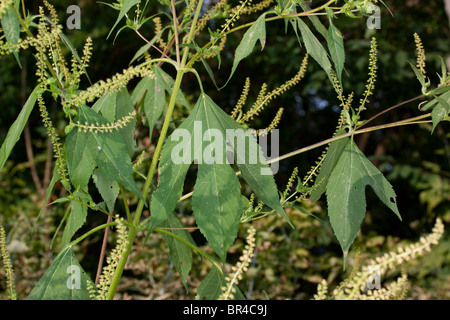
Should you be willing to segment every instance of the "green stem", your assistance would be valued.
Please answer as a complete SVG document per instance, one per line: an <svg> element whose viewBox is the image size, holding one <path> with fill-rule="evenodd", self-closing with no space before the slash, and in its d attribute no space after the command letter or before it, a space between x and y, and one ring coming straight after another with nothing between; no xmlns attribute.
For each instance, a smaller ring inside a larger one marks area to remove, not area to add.
<svg viewBox="0 0 450 320"><path fill-rule="evenodd" d="M70 243L70 246L74 246L92 234L103 229L117 225L117 223L115 222L109 222L111 223L104 224L92 229L75 240Z"/></svg>
<svg viewBox="0 0 450 320"><path fill-rule="evenodd" d="M144 200L147 197L156 168L172 117L178 92L180 88L183 76L185 72L185 65L189 52L189 48L187 45L184 50L182 60L177 70L177 74L173 88L172 94L169 103L168 109L152 161L143 191ZM137 234L141 216L144 207L144 203L141 199L138 204L132 224L129 229L128 242L126 248L119 261L107 294L107 299L111 301L114 297L116 291L129 255L131 252L133 244ZM191 28L186 44L190 44L193 39L197 22L203 2L203 0L200 0L197 5L197 8Z"/></svg>
<svg viewBox="0 0 450 320"><path fill-rule="evenodd" d="M120 191L122 196L125 209L127 217L128 222L131 223L131 215L130 210L128 205L127 200L124 189L122 185L120 185Z"/></svg>

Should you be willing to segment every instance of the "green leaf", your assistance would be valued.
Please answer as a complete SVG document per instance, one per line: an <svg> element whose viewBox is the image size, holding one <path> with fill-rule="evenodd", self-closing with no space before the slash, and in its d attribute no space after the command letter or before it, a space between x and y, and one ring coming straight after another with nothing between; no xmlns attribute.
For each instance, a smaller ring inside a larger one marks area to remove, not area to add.
<svg viewBox="0 0 450 320"><path fill-rule="evenodd" d="M240 183L234 171L227 163L223 164L203 164L199 166L197 178L192 199L192 205L195 219L202 233L219 256L225 262L227 252L235 240L240 222L240 218L242 207L240 188Z"/></svg>
<svg viewBox="0 0 450 320"><path fill-rule="evenodd" d="M206 97L216 116L226 129L233 129L233 135L227 136L227 142L231 147L235 158L235 162L243 177L260 201L261 201L283 217L289 223L292 228L293 226L280 203L278 191L271 170L267 164L262 151L257 142L256 138L252 135L215 104L209 97ZM255 161L246 160L249 156L247 151L257 151L252 156ZM247 140L247 143L244 147L238 142Z"/></svg>
<svg viewBox="0 0 450 320"><path fill-rule="evenodd" d="M327 39L328 46L331 56L332 60L334 63L338 79L342 83L342 72L344 67L345 59L345 50L344 46L343 37L341 33L333 24L330 17L330 25L328 30L326 39Z"/></svg>
<svg viewBox="0 0 450 320"><path fill-rule="evenodd" d="M180 126L177 131L172 134L167 140L161 152L160 169L160 180L156 192L153 193L151 200L151 218L150 222L149 233L156 227L166 220L173 211L182 193L185 176L190 166L192 159L192 152L193 144L190 136L186 137L180 134L184 130L192 134L195 121L199 120L199 107L196 106L188 117ZM172 152L176 146L180 144L180 138L190 152L184 152L180 163L175 163L172 160Z"/></svg>
<svg viewBox="0 0 450 320"><path fill-rule="evenodd" d="M92 85L92 83L86 69L85 68L78 53L76 49L72 43L63 32L61 32L58 34L61 39L65 45L71 52L72 54L75 58L78 63L78 64L82 69L88 80L91 85ZM53 24L51 20L49 18L48 21ZM52 25L56 28L58 26Z"/></svg>
<svg viewBox="0 0 450 320"><path fill-rule="evenodd" d="M257 143L256 139L221 109L207 95L203 94L198 100L192 112L179 128L168 139L161 154L160 179L157 191L152 195L151 206L152 217L149 230L150 232L171 214L181 195L185 176L192 161L198 163L199 169L193 197L194 216L201 231L222 259L236 235L240 219L241 206L240 187L235 173L227 161L227 149L229 145L237 159L237 166L241 171L243 176L260 200L280 214L290 223L281 205L276 185L273 176ZM251 158L256 161L252 162L245 159L253 152Z"/></svg>
<svg viewBox="0 0 450 320"><path fill-rule="evenodd" d="M438 99L437 101L435 94L433 99L427 102L424 106L420 108L420 110L425 111L430 109L434 107L438 104ZM440 95L441 99L442 99L447 102L450 103L450 90L449 90ZM450 89L450 86L446 86L442 88L448 88Z"/></svg>
<svg viewBox="0 0 450 320"><path fill-rule="evenodd" d="M123 88L122 90L118 92L116 104L116 121L121 119L128 115L135 110L132 100L127 88ZM122 136L130 157L133 156L136 145L135 136L135 132L136 118L134 118L128 122L127 125L119 129L119 131Z"/></svg>
<svg viewBox="0 0 450 320"><path fill-rule="evenodd" d="M101 114L102 116L110 122L115 122L116 118L116 110L117 98L118 92L113 92L115 93L107 93L98 99L91 109L97 113Z"/></svg>
<svg viewBox="0 0 450 320"><path fill-rule="evenodd" d="M333 230L337 238L346 257L350 246L358 233L366 211L365 187L370 185L382 202L388 207L401 219L396 202L396 195L391 185L379 171L364 155L357 147L353 139L350 139L345 148L329 179L326 192L328 205L328 213Z"/></svg>
<svg viewBox="0 0 450 320"><path fill-rule="evenodd" d="M426 81L425 77L419 69L414 65L410 62L408 60L408 62L413 70L416 77L420 83L423 89L426 85Z"/></svg>
<svg viewBox="0 0 450 320"><path fill-rule="evenodd" d="M31 292L27 299L30 300L88 300L90 299L87 287L88 282L93 286L92 281L78 262L71 246L67 246L62 250Z"/></svg>
<svg viewBox="0 0 450 320"><path fill-rule="evenodd" d="M2 170L4 165L9 157L15 145L20 138L24 128L33 109L38 95L44 91L38 85L33 91L23 107L19 115L8 131L6 138L2 144L0 151L0 170Z"/></svg>
<svg viewBox="0 0 450 320"><path fill-rule="evenodd" d="M435 96L435 98L438 104L434 107L431 113L432 121L433 125L432 130L432 134L439 122L448 116L450 112L450 103L440 96Z"/></svg>
<svg viewBox="0 0 450 320"><path fill-rule="evenodd" d="M318 17L319 16L313 15L308 15L309 20L310 20L317 31L325 38L327 38L327 33L328 33L326 28L322 23ZM312 10L310 6L309 6L303 1L301 2L300 3L300 7L301 6L304 12L310 11Z"/></svg>
<svg viewBox="0 0 450 320"><path fill-rule="evenodd" d="M105 176L121 184L128 190L138 195L144 201L136 184L133 178L133 170L130 156L121 133L115 130L111 132L102 132L95 130L85 132L82 130L72 130L69 134L84 136L84 139L89 142L86 147L91 154L96 164ZM79 117L78 121L82 124L86 123L98 126L104 125L106 126L110 124L105 118L86 106L84 105L79 108Z"/></svg>
<svg viewBox="0 0 450 320"><path fill-rule="evenodd" d="M172 89L174 85L174 79L160 68L161 67L155 66L153 70L154 70L156 79L157 78L162 80L158 81L158 85L160 84L164 86L164 88L169 95L173 94L172 93ZM179 90L176 98L176 102L189 109L190 109L190 106L186 99L181 90Z"/></svg>
<svg viewBox="0 0 450 320"><path fill-rule="evenodd" d="M62 246L68 246L74 234L82 227L86 220L87 216L87 208L86 204L90 201L90 196L81 192L78 194L80 202L81 200L84 204L77 201L71 201L69 207L70 212L68 218L63 234L62 239Z"/></svg>
<svg viewBox="0 0 450 320"><path fill-rule="evenodd" d="M196 300L218 300L218 299L222 293L222 288L225 284L225 280L223 274L219 272L218 268L213 268L208 274L202 281L200 285L197 287L197 291Z"/></svg>
<svg viewBox="0 0 450 320"><path fill-rule="evenodd" d="M321 167L318 175L315 181L315 187L311 193L310 199L315 202L315 201L319 200L320 196L325 192L328 181L330 175L334 169L341 156L344 149L348 142L349 138L344 138L339 140L333 141L330 145L325 157L324 161ZM341 128L336 133L334 136L339 136L345 133L345 129Z"/></svg>
<svg viewBox="0 0 450 320"><path fill-rule="evenodd" d="M330 80L333 81L331 77L331 65L326 51L318 39L314 35L306 24L300 19L298 19L297 22L300 29L303 40L308 54L313 57L324 70L327 74Z"/></svg>
<svg viewBox="0 0 450 320"><path fill-rule="evenodd" d="M192 252L189 246L178 239L163 233L160 233L162 237L169 246L169 256L172 262L176 268L187 291L188 288L187 283L187 277L191 269L192 265ZM167 219L162 225L162 227L172 229L170 232L190 243L195 244L190 233L185 229L181 229L185 227L175 214L170 214Z"/></svg>
<svg viewBox="0 0 450 320"><path fill-rule="evenodd" d="M262 14L255 22L245 33L241 41L236 49L231 73L227 82L231 79L240 61L244 59L251 54L258 40L260 43L263 51L266 41L265 18L266 14Z"/></svg>
<svg viewBox="0 0 450 320"><path fill-rule="evenodd" d="M99 113L111 123L115 122L130 114L130 113L134 111L134 104L128 92L127 88L123 88L121 91L111 94L107 93L99 99L97 101L92 108L95 112ZM136 121L136 119L132 119L125 127L119 129L119 131L122 135L130 157L133 155L136 143L134 137L134 132Z"/></svg>
<svg viewBox="0 0 450 320"><path fill-rule="evenodd" d="M139 93L145 89L146 91L143 107L147 120L149 128L149 132L152 133L155 125L158 120L161 116L166 106L166 98L165 89L166 85L163 79L163 76L159 72L155 74L154 78L145 77L141 81L136 89Z"/></svg>
<svg viewBox="0 0 450 320"><path fill-rule="evenodd" d="M47 205L47 203L53 191L53 189L55 185L60 179L60 177L57 166L55 166L53 172L53 176L48 186L46 191L45 200L43 205L39 212L35 222L32 229L31 233L34 233L34 230L37 225L39 219L41 215L44 211Z"/></svg>
<svg viewBox="0 0 450 320"><path fill-rule="evenodd" d="M121 8L117 19L115 23L111 29L109 34L108 34L107 38L109 38L112 32L120 21L121 21L127 12L134 6L142 0L123 0L123 4Z"/></svg>
<svg viewBox="0 0 450 320"><path fill-rule="evenodd" d="M15 10L12 6L8 6L5 11L2 15L0 21L5 37L8 43L13 44L17 44L20 37L20 23L16 15ZM20 61L18 52L12 52L20 68L23 68Z"/></svg>
<svg viewBox="0 0 450 320"><path fill-rule="evenodd" d="M117 182L112 180L107 176L104 175L101 170L95 169L93 176L93 180L102 198L105 202L109 212L112 213L114 210L114 205L120 191L120 188Z"/></svg>
<svg viewBox="0 0 450 320"><path fill-rule="evenodd" d="M66 156L68 172L72 183L76 190L82 190L87 191L89 181L97 164L93 154L90 150L95 146L95 140L92 134L85 134L74 129L66 136Z"/></svg>
<svg viewBox="0 0 450 320"><path fill-rule="evenodd" d="M196 300L218 300L222 293L222 289L226 284L225 278L224 274L220 272L217 268L213 268L203 280L199 286L197 287L197 291ZM244 300L246 299L238 287L234 286L235 290L234 297L235 300Z"/></svg>

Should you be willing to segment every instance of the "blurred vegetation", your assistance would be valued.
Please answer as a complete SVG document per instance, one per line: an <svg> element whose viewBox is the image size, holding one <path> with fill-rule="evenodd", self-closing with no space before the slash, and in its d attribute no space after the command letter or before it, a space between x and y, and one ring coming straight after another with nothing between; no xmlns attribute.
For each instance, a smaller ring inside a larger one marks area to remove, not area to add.
<svg viewBox="0 0 450 320"><path fill-rule="evenodd" d="M441 217L447 225L450 221L450 131L448 122L440 124L432 135L430 125L400 127L360 135L357 141L361 150L375 162L395 188L403 222L397 221L368 189L367 194L369 211L350 255L350 267L355 250L361 250L362 262L392 249L396 244L414 242L423 234L429 232L436 218ZM379 69L375 95L364 116L369 118L382 110L420 94L420 86L407 62L415 62L414 32L421 36L427 55L427 73L432 79L439 69L439 57L448 58L450 51L450 31L443 1L397 0L385 2L393 13L381 6L382 17L381 30L369 30L362 19L341 18L335 22L344 36L347 56L344 77L344 93L355 92L356 98L362 94L367 77L368 53L371 36L377 37L379 48ZM322 278L337 286L350 271L344 273L340 248L327 221L325 198L316 203L303 202L301 208L310 211L310 216L294 208L288 214L296 227L293 231L281 220L269 217L255 221L257 246L255 258L240 285L242 292L252 299L312 299ZM63 206L55 205L45 210L36 224L36 219L43 204L43 192L48 184L50 154L46 134L42 127L38 111L34 110L29 122L30 137L33 148L33 159L26 155L23 137L16 146L7 164L0 174L0 223L6 228L19 299L26 297L58 252L58 236L54 236L65 211ZM280 106L286 109L280 124L280 155L328 138L332 135L339 115L338 101L324 73L316 63L310 63L306 78L297 86L272 102L273 108L269 108L252 124L254 128L267 127ZM200 68L204 89L218 105L229 113L239 98L246 77L251 77L250 101L255 99L263 82L268 81L269 89L282 84L297 72L305 52L290 29L286 38L284 22L271 22L267 32L267 42L265 50L255 53L239 65L239 71L224 89L217 91L205 71ZM123 30L115 41L106 38L118 13L92 0L67 1L53 0L62 21L67 18L66 9L69 4L78 4L82 12L82 30L64 30L79 51L88 35L92 37L94 44L93 58L88 72L93 83L123 70L144 42L130 30ZM168 249L158 236L153 236L145 244L136 242L136 249L127 266L118 296L124 299L187 299L195 297L195 290L186 292L168 257ZM411 299L450 299L450 238L447 231L439 245L430 253L406 265L411 286L407 297ZM13 57L0 57L0 104L3 110L0 120L0 141L4 140L8 129L34 86L33 57L29 51L20 53L23 69L19 69ZM318 149L283 161L275 178L281 190L285 186L293 169L297 166L302 177L324 149ZM95 278L102 235L96 234L76 248L80 263ZM219 87L228 79L234 51L242 34L233 34L222 54L220 70L216 61L210 61ZM373 124L382 124L420 115L416 101L379 117ZM189 279L190 286L197 287L211 267L196 256ZM188 98L194 100L198 93L198 84L188 75L181 87ZM243 250L244 229L241 236L230 251L230 266ZM63 131L63 113L54 105L51 113L56 127ZM91 212L86 227L81 232L106 220L100 213ZM0 267L0 298L6 299L4 269ZM148 22L140 32L150 37L153 33L153 22ZM182 207L183 219L187 226L193 224L190 212ZM31 12L38 12L39 1L24 1ZM32 177L34 169L42 184L39 189ZM57 184L54 195L64 195L64 189ZM203 238L194 230L194 238L200 246ZM247 16L241 20L254 21L256 16ZM186 181L187 192L193 182ZM194 173L187 176L196 179Z"/></svg>

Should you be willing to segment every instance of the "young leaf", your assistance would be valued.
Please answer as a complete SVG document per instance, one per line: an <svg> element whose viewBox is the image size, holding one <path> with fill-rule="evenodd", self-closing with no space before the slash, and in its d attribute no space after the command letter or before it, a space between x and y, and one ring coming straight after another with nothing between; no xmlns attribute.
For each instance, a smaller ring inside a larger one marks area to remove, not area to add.
<svg viewBox="0 0 450 320"><path fill-rule="evenodd" d="M2 144L0 151L0 170L1 170L9 157L15 145L19 139L33 109L38 95L42 93L43 89L38 85L33 91L30 96L26 102L19 115L8 131L6 138Z"/></svg>
<svg viewBox="0 0 450 320"><path fill-rule="evenodd" d="M326 192L328 205L328 213L333 230L337 238L346 257L350 246L359 231L362 222L366 212L365 187L370 185L382 202L388 207L401 219L396 202L396 195L391 185L386 179L378 170L364 155L358 148L351 138L345 148L329 179Z"/></svg>
<svg viewBox="0 0 450 320"><path fill-rule="evenodd" d="M108 34L107 38L109 38L112 32L120 21L131 8L135 5L141 1L142 0L123 0L123 3L118 16L115 23L111 29L109 34Z"/></svg>
<svg viewBox="0 0 450 320"><path fill-rule="evenodd" d="M58 33L59 36L65 45L71 52L77 61L79 66L81 67L89 82L92 86L92 83L86 69L82 62L80 57L76 49L72 43L66 35L62 32ZM50 19L47 20L51 23L52 23ZM58 26L52 25L56 28Z"/></svg>
<svg viewBox="0 0 450 320"><path fill-rule="evenodd" d="M240 61L244 59L251 54L258 40L260 43L263 51L266 41L265 18L265 14L262 14L255 22L245 33L240 43L236 49L231 73L227 82L231 79Z"/></svg>
<svg viewBox="0 0 450 320"><path fill-rule="evenodd" d="M2 15L0 21L5 37L7 42L11 44L17 44L20 37L20 23L16 15L13 7L8 6L5 11ZM12 52L20 68L23 68L20 61L18 52Z"/></svg>
<svg viewBox="0 0 450 320"><path fill-rule="evenodd" d="M349 138L344 138L339 140L331 142L323 163L321 167L318 175L315 181L316 186L311 193L310 199L315 202L315 201L319 200L320 196L325 192L329 177L331 173L334 169L344 150L344 149L348 142ZM345 129L342 128L336 132L335 136L341 135L345 133Z"/></svg>
<svg viewBox="0 0 450 320"><path fill-rule="evenodd" d="M333 81L331 77L331 64L328 58L327 52L319 41L314 35L306 24L300 19L298 19L297 22L300 29L305 46L308 54L312 56L319 64L327 74L330 80Z"/></svg>
<svg viewBox="0 0 450 320"><path fill-rule="evenodd" d="M331 56L332 60L334 63L337 75L339 82L342 82L342 72L344 67L345 59L345 51L344 46L343 37L340 31L336 28L332 22L330 17L330 23L326 38L327 40L328 46Z"/></svg>
<svg viewBox="0 0 450 320"><path fill-rule="evenodd" d="M160 68L160 67L156 66L154 67L155 77L161 80L159 82L158 80L158 85L160 84L164 86L164 88L169 95L173 94L172 93L172 89L174 85L174 79ZM186 99L181 90L179 90L176 98L176 102L189 109L190 109L190 106Z"/></svg>
<svg viewBox="0 0 450 320"><path fill-rule="evenodd" d="M172 262L175 266L179 273L182 281L185 286L186 290L188 289L187 284L187 277L191 269L192 265L192 251L190 247L181 241L175 238L161 232L161 235L169 247L169 255ZM169 218L162 224L162 227L171 228L171 233L172 233L188 242L193 244L195 243L190 233L186 230L180 228L185 228L183 224L174 213L167 217Z"/></svg>
<svg viewBox="0 0 450 320"><path fill-rule="evenodd" d="M140 91L142 87L146 90L146 93L143 106L145 114L146 115L150 133L153 132L153 129L156 123L161 116L165 108L166 104L166 98L165 89L166 85L163 79L163 75L156 71L154 78L144 77L139 84L143 83L139 88L135 88Z"/></svg>
<svg viewBox="0 0 450 320"><path fill-rule="evenodd" d="M87 287L88 282L93 286L92 281L83 269L77 260L71 246L67 246L62 250L31 292L27 299L30 300L88 300L90 299Z"/></svg>

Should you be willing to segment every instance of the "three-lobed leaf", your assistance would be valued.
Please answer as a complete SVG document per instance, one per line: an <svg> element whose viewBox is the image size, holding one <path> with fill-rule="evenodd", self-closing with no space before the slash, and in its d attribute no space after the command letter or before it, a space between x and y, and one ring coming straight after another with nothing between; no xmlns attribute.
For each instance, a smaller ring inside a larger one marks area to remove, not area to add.
<svg viewBox="0 0 450 320"><path fill-rule="evenodd" d="M365 189L367 185L371 186L374 191L381 201L388 207L401 219L396 202L396 195L391 185L382 174L364 155L358 148L353 139L349 139L345 148L329 178L326 189L328 208L328 213L333 230L340 244L345 256L347 256L348 251L358 232L366 212L366 206Z"/></svg>
<svg viewBox="0 0 450 320"><path fill-rule="evenodd" d="M173 211L182 193L184 179L191 162L198 163L198 174L193 195L193 205L194 215L200 230L205 236L221 258L225 258L226 253L236 237L242 209L239 183L236 174L227 161L233 153L233 159L244 178L260 200L280 214L290 223L281 205L276 185L273 176L257 143L256 139L221 109L207 95L202 94L188 118L182 124L168 139L162 150L160 170L160 179L157 191L152 195L150 231L162 223ZM255 161L247 161L251 152L256 153L251 156Z"/></svg>

